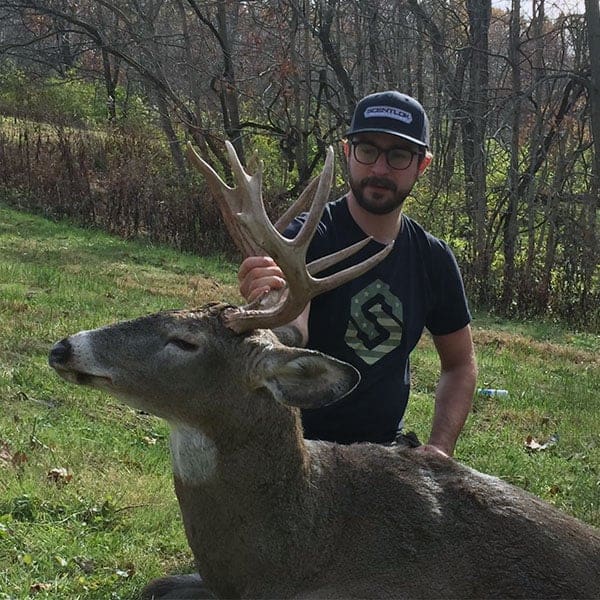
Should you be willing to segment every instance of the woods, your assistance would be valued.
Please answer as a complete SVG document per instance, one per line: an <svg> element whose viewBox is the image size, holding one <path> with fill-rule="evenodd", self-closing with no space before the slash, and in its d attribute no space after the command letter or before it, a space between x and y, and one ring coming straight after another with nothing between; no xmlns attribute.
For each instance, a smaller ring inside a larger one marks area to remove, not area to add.
<svg viewBox="0 0 600 600"><path fill-rule="evenodd" d="M231 139L239 155L248 159L255 150L266 162L269 208L280 213L322 164L326 148L342 139L355 102L366 93L395 87L420 99L431 119L433 162L406 211L452 245L462 268L472 303L514 316L545 315L600 332L600 271L598 263L598 217L600 162L600 63L600 24L598 0L588 0L562 12L545 0L497 4L489 0L349 0L259 0L242 2L225 0L0 0L0 113L5 116L0 132L0 179L4 195L16 204L106 227L127 236L143 235L200 253L226 248L207 192L189 170L182 151L184 141L192 140L206 159L227 174L223 140ZM344 167L338 151L338 170Z"/></svg>

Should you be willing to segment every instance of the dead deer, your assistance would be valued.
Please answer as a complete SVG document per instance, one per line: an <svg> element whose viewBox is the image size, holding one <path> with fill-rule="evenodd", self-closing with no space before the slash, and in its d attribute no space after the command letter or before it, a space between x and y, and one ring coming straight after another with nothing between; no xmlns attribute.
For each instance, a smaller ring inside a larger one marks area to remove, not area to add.
<svg viewBox="0 0 600 600"><path fill-rule="evenodd" d="M261 247L282 265L290 286L285 293L247 307L214 304L195 310L168 311L70 336L53 346L49 363L64 379L105 390L131 406L165 418L171 426L171 448L175 487L188 540L200 575L165 577L146 586L143 598L600 598L600 532L518 488L440 456L366 443L346 446L303 439L299 408L315 408L342 398L359 382L355 368L315 351L286 347L270 329L291 320L313 294L354 276L352 271L321 280L312 277L324 264L303 265L311 228L317 224L319 209L312 209L306 226L295 241L284 240L267 219L260 201L260 173L249 176L229 149L238 187L227 188L205 162L199 163L225 207L225 219L244 254ZM332 169L330 152L323 176L306 194L316 196L313 208L326 201ZM328 265L338 257L323 259Z"/></svg>

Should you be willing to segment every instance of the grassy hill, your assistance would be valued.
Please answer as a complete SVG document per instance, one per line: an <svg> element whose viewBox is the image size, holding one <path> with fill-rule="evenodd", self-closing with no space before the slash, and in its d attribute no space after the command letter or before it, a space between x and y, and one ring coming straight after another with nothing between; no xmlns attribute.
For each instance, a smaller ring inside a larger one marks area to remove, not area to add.
<svg viewBox="0 0 600 600"><path fill-rule="evenodd" d="M76 331L166 308L198 306L210 300L238 301L235 266L217 257L201 258L48 221L0 206L0 560L0 599L26 598L35 593L37 598L131 599L148 579L169 572L191 571L191 556L187 548L172 487L167 440L168 428L158 419L132 411L99 392L73 386L59 379L47 365L47 354L52 343ZM473 325L480 371L480 386L509 389L508 399L478 399L457 449L457 458L473 467L503 477L588 522L600 527L600 337L543 323L512 323L477 314ZM406 421L421 437L427 437L438 365L433 345L425 336L413 358L413 395ZM557 440L544 450L527 450L527 440L541 442Z"/></svg>

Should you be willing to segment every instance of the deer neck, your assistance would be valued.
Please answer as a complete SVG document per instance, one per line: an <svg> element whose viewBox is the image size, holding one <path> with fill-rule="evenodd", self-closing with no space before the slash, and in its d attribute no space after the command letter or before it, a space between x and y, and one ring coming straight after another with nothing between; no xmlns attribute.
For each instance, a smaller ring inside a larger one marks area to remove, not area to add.
<svg viewBox="0 0 600 600"><path fill-rule="evenodd" d="M171 439L175 486L188 541L203 577L223 597L239 597L259 572L273 572L276 579L283 581L294 566L302 562L298 553L305 550L315 535L315 505L310 484L310 464L298 415L291 410L287 418L282 418L276 423L271 419L261 420L261 426L250 436L240 432L217 436L198 427L178 424L173 426ZM294 552L272 555L268 549L276 548L282 539L289 540Z"/></svg>
<svg viewBox="0 0 600 600"><path fill-rule="evenodd" d="M182 485L189 487L215 486L219 484L240 486L255 485L258 480L264 484L280 483L282 479L301 480L307 477L309 466L308 454L302 434L301 424L297 410L279 406L277 410L260 418L260 428L254 427L249 431L247 427L219 430L209 426L191 423L171 422L171 452L175 479Z"/></svg>

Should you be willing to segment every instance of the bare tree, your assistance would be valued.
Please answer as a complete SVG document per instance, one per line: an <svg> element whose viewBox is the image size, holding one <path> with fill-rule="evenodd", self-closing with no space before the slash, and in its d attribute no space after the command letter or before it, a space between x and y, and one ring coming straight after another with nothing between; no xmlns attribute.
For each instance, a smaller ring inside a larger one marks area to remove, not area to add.
<svg viewBox="0 0 600 600"><path fill-rule="evenodd" d="M600 62L598 58L600 54L600 10L597 0L585 0L585 18L587 29L590 63L590 83L588 91L590 110L590 123L593 145L593 162L587 223L588 242L585 246L584 257L584 270L586 274L586 290L590 290L592 286L592 280L598 268L598 211L600 203Z"/></svg>
<svg viewBox="0 0 600 600"><path fill-rule="evenodd" d="M519 157L521 126L522 101L521 66L520 41L520 19L521 5L520 0L512 0L510 20L510 35L508 52L511 74L513 101L513 116L511 126L510 162L508 177L508 203L504 223L504 270L502 304L505 309L509 308L512 302L516 278L515 265L515 256L518 231L518 213L519 197L518 193L519 171Z"/></svg>
<svg viewBox="0 0 600 600"><path fill-rule="evenodd" d="M223 154L223 140L230 137L241 157L250 149L269 147L269 160L278 163L267 182L275 200L292 198L320 166L327 145L343 137L356 100L371 91L396 88L418 97L430 115L434 159L408 207L432 231L454 243L471 297L479 303L494 303L508 310L586 314L598 296L598 213L599 63L589 57L598 55L598 11L595 1L588 2L585 15L569 13L549 18L543 0L534 0L532 17L522 11L522 1L514 0L510 9L490 8L491 0L450 2L443 0L351 0L347 2L316 0L257 0L249 3L226 0L79 0L0 0L0 65L16 65L44 81L50 76L68 81L75 76L100 82L96 88L105 90L107 120L116 124L124 117L123 88L141 95L155 111L155 123L163 132L179 174L188 169L179 149L184 138L193 138L204 157L218 164L227 178L229 169ZM574 232L584 232L584 251L571 244ZM23 102L14 112L34 111Z"/></svg>

